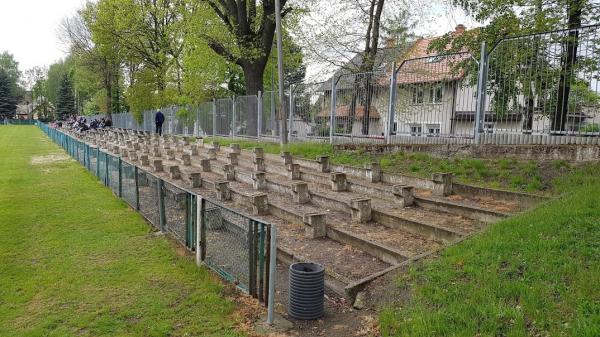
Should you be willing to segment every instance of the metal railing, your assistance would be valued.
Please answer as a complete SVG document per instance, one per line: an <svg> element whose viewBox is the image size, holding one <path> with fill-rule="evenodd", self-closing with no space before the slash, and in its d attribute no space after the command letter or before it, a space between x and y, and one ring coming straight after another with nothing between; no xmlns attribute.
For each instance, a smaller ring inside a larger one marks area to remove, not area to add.
<svg viewBox="0 0 600 337"><path fill-rule="evenodd" d="M600 91L598 85L600 77L600 54L599 25L501 39L492 48L483 43L479 57L470 52L463 52L406 59L386 70L364 73L344 73L324 82L292 84L286 91L286 100L290 113L287 118L290 141L328 141L332 143L483 143L506 144L598 144L600 137ZM164 133L180 135L263 138L271 140L278 136L281 121L277 119L280 106L275 93L267 92L252 96L233 97L200 104L192 128L183 128L177 113L182 107L169 107L162 110L169 124ZM130 114L113 114L113 126L152 131L153 112L145 112L140 126Z"/></svg>
<svg viewBox="0 0 600 337"><path fill-rule="evenodd" d="M276 241L275 227L258 219L241 213L179 186L170 183L134 164L119 157L83 142L68 134L38 122L39 127L56 143L62 147L93 174L117 196L138 212L157 229L172 236L175 240L191 251L196 251L197 261L206 265L224 278L263 303L272 305L274 293L269 293L269 283L275 281ZM178 128L176 123L173 128Z"/></svg>

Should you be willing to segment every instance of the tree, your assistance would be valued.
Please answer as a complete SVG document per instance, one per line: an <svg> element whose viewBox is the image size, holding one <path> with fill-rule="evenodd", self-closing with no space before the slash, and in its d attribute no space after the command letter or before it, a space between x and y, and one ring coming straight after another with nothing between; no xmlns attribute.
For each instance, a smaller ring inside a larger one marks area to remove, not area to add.
<svg viewBox="0 0 600 337"><path fill-rule="evenodd" d="M0 68L0 119L6 119L4 118L14 117L16 109L16 104L17 100L14 94L12 87L13 82L10 76L4 69Z"/></svg>
<svg viewBox="0 0 600 337"><path fill-rule="evenodd" d="M57 96L56 111L57 117L61 118L61 119L73 114L76 112L75 105L75 99L73 91L73 86L70 74L64 74L61 81Z"/></svg>
<svg viewBox="0 0 600 337"><path fill-rule="evenodd" d="M19 81L21 77L21 72L19 69L18 62L15 60L13 55L5 51L0 56L0 69L4 70L8 79L10 89L17 101L23 96L24 92L23 88L19 87Z"/></svg>

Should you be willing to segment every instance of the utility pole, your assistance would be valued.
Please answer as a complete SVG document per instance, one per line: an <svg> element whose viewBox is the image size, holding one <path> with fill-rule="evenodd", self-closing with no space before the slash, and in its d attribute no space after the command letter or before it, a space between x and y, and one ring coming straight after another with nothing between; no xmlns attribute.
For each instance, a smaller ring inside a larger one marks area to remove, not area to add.
<svg viewBox="0 0 600 337"><path fill-rule="evenodd" d="M282 146L288 143L287 126L286 102L284 92L283 55L282 30L281 13L281 9L280 0L275 0L275 11L276 21L277 41L278 63L278 76L280 104L279 114L278 118L280 123L280 142Z"/></svg>

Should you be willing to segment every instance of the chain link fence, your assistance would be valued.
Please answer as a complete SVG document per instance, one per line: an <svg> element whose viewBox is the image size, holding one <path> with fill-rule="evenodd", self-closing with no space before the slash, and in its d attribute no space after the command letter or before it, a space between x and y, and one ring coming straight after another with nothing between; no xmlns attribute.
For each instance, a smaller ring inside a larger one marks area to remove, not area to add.
<svg viewBox="0 0 600 337"><path fill-rule="evenodd" d="M156 229L168 234L189 250L197 251L200 260L224 278L264 303L268 303L268 285L271 278L270 269L271 257L270 253L271 225L221 205L198 194L164 180L129 161L108 153L42 123L38 123L39 127L56 143L63 147L71 156L77 160L130 206L140 212ZM174 128L180 127L173 123Z"/></svg>

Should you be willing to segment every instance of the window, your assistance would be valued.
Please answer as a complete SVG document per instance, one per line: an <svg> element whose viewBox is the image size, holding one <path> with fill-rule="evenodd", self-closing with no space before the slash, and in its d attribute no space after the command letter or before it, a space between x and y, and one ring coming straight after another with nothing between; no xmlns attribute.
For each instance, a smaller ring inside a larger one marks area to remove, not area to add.
<svg viewBox="0 0 600 337"><path fill-rule="evenodd" d="M398 130L398 124L399 123L395 122L393 124L393 134L396 134Z"/></svg>
<svg viewBox="0 0 600 337"><path fill-rule="evenodd" d="M430 124L432 125L427 125L427 136L430 137L439 137L440 135L440 125L438 124Z"/></svg>
<svg viewBox="0 0 600 337"><path fill-rule="evenodd" d="M411 135L414 136L420 136L422 133L422 126L418 124L413 124L415 125L410 125Z"/></svg>
<svg viewBox="0 0 600 337"><path fill-rule="evenodd" d="M443 87L442 85L438 85L430 88L429 93L429 103L434 104L438 104L442 103L443 93Z"/></svg>
<svg viewBox="0 0 600 337"><path fill-rule="evenodd" d="M424 101L424 92L422 87L413 87L412 90L412 104L422 104Z"/></svg>
<svg viewBox="0 0 600 337"><path fill-rule="evenodd" d="M483 126L484 130L484 133L491 134L495 133L494 132L494 123L485 122Z"/></svg>

